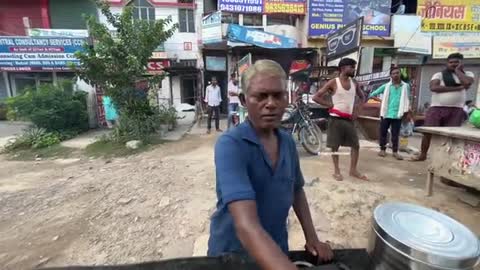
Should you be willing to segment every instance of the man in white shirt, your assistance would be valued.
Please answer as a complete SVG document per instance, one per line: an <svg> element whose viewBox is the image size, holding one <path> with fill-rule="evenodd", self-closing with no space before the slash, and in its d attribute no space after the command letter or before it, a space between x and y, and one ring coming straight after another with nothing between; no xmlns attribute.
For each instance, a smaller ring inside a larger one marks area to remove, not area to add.
<svg viewBox="0 0 480 270"><path fill-rule="evenodd" d="M238 85L238 81L236 78L235 73L232 73L231 76L230 80L228 84L228 94L229 98L228 113L229 114L228 121L228 127L229 129L232 124L232 114L238 110L238 107L240 102L238 97L240 93Z"/></svg>
<svg viewBox="0 0 480 270"><path fill-rule="evenodd" d="M206 90L205 99L206 104L207 102L208 108L207 134L211 133L211 125L212 115L215 114L215 125L217 133L222 131L219 126L220 110L220 106L222 99L221 94L221 90L218 84L216 77L212 77L211 81L211 85L207 86Z"/></svg>
<svg viewBox="0 0 480 270"><path fill-rule="evenodd" d="M446 69L433 75L430 84L430 90L432 91L431 106L426 113L425 118L425 126L440 127L444 126L453 127L457 127L462 125L465 119L465 114L463 108L466 101L466 92L471 86L474 81L474 74L469 71L465 71L462 63L463 55L459 53L453 53L448 56L447 61L448 61ZM424 134L421 147L421 154L417 157L412 161L422 161L426 160L431 138L431 134Z"/></svg>

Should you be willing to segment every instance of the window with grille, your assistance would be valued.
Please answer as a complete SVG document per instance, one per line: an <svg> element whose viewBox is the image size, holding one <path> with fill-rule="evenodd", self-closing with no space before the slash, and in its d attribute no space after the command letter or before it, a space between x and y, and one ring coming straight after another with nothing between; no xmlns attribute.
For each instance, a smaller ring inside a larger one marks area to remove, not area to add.
<svg viewBox="0 0 480 270"><path fill-rule="evenodd" d="M246 26L259 26L259 27L263 26L263 23L262 14L244 14L243 17L243 25Z"/></svg>
<svg viewBox="0 0 480 270"><path fill-rule="evenodd" d="M146 0L134 0L128 5L133 6L133 15L134 19L139 20L155 21L155 8Z"/></svg>
<svg viewBox="0 0 480 270"><path fill-rule="evenodd" d="M179 32L195 33L194 13L194 9L179 9Z"/></svg>
<svg viewBox="0 0 480 270"><path fill-rule="evenodd" d="M237 13L228 13L222 12L222 23L231 24L239 24L239 14Z"/></svg>
<svg viewBox="0 0 480 270"><path fill-rule="evenodd" d="M295 26L296 24L296 16L285 14L270 14L272 15L267 15L267 25L288 25Z"/></svg>

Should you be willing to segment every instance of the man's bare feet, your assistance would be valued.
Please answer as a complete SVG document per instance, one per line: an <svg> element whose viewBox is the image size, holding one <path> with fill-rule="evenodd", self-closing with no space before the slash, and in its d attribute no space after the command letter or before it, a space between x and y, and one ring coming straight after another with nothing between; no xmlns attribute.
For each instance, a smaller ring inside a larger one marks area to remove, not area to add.
<svg viewBox="0 0 480 270"><path fill-rule="evenodd" d="M336 181L343 181L343 177L340 173L336 173L332 175Z"/></svg>
<svg viewBox="0 0 480 270"><path fill-rule="evenodd" d="M382 157L386 157L386 151L385 150L381 150L380 152L379 150L378 156Z"/></svg>
<svg viewBox="0 0 480 270"><path fill-rule="evenodd" d="M365 175L364 175L357 171L353 171L355 172L350 172L350 176L359 180L368 181L369 181L368 177Z"/></svg>

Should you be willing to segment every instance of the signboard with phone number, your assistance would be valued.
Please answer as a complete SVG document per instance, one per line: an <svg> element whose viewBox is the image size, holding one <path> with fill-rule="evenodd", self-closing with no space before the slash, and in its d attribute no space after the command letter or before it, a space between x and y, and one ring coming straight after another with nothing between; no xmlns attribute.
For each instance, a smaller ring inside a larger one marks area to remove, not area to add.
<svg viewBox="0 0 480 270"><path fill-rule="evenodd" d="M269 14L277 13L284 14L293 14L302 15L306 14L306 4L305 0L219 0L218 7L219 5L219 10L224 11L235 13L246 13Z"/></svg>

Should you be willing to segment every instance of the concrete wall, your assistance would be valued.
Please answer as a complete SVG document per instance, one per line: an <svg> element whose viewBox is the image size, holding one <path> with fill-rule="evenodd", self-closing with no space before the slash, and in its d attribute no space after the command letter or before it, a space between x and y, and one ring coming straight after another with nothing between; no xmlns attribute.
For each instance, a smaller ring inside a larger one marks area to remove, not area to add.
<svg viewBox="0 0 480 270"><path fill-rule="evenodd" d="M160 91L158 92L159 102L161 104L168 105L170 100L170 81L168 77L166 77L162 82L162 87ZM173 96L173 103L175 106L181 103L181 77L179 76L173 76L171 82L172 82Z"/></svg>
<svg viewBox="0 0 480 270"><path fill-rule="evenodd" d="M196 9L194 9L195 21L195 33L181 33L177 30L173 36L165 42L165 50L167 53L168 58L189 59L200 59L200 53L198 47L198 40L197 33L201 33L201 22L203 10L203 1L197 0L196 3ZM155 7L155 15L156 19L165 19L171 15L172 20L172 25L179 22L179 8L174 6L172 7L165 7ZM98 17L100 22L107 24L110 30L116 30L113 26L107 23L105 16L98 10ZM121 14L123 7L113 6L109 8L113 14ZM184 49L184 42L192 42L192 50L188 51Z"/></svg>

